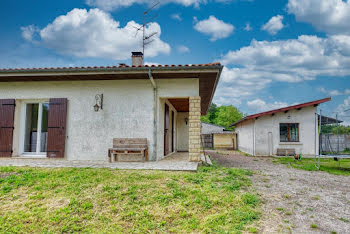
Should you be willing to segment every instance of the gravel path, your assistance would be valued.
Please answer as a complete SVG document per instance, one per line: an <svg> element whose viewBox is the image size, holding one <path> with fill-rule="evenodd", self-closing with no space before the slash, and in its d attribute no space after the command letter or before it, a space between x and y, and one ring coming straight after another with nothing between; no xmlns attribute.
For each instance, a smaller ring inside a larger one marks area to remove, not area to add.
<svg viewBox="0 0 350 234"><path fill-rule="evenodd" d="M285 165L272 163L273 158L263 157L249 157L240 155L232 152L228 154L218 154L214 151L209 151L210 156L221 165L228 167L239 167L252 170L256 173L252 176L253 186L262 197L263 201L262 210L264 211L258 227L260 233L350 233L350 177L333 175L325 172L311 172L288 167Z"/></svg>

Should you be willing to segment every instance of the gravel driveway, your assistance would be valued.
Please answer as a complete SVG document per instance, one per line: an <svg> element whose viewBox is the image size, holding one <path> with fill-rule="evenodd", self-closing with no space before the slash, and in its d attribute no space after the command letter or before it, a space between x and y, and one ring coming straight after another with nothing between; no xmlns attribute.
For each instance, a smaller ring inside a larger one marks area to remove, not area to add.
<svg viewBox="0 0 350 234"><path fill-rule="evenodd" d="M288 167L285 165L272 163L273 158L265 157L251 157L243 156L233 152L226 154L218 154L214 151L208 151L214 161L221 165L228 167L239 167L252 170L256 173L252 176L253 188L262 196L263 202L262 208L263 214L258 226L259 233L274 233L278 232L287 233L350 233L350 177L334 175L323 172L311 172Z"/></svg>

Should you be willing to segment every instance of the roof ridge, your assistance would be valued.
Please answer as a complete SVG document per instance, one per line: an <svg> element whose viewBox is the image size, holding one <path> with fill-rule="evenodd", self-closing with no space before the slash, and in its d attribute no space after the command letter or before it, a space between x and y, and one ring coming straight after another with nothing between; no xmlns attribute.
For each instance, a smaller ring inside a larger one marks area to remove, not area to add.
<svg viewBox="0 0 350 234"><path fill-rule="evenodd" d="M272 114L289 110L301 108L313 105L317 105L326 102L331 101L331 97L327 97L327 98L320 99L303 103L298 104L280 108L267 111L254 114L246 116L243 118L230 125L231 126L233 126L237 124L246 120L256 118L258 117Z"/></svg>

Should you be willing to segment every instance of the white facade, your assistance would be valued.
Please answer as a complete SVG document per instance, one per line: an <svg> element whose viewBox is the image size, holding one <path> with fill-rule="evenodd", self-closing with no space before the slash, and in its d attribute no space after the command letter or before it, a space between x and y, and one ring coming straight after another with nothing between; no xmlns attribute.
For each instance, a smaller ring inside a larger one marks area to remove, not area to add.
<svg viewBox="0 0 350 234"><path fill-rule="evenodd" d="M249 154L259 156L276 155L278 149L295 149L296 154L309 155L313 155L318 154L319 149L318 144L319 141L318 136L318 122L316 114L317 112L317 107L311 106L307 107L304 107L299 110L297 109L290 110L287 112L280 112L273 114L262 116L256 119L249 119L237 124L235 130L238 135L238 149ZM299 123L299 142L280 142L280 123Z"/></svg>
<svg viewBox="0 0 350 234"><path fill-rule="evenodd" d="M187 98L191 96L199 96L199 79L159 79L155 81L158 88L157 107L157 153L153 154L154 138L154 91L150 80L119 80L85 81L13 82L0 82L0 99L16 99L13 145L13 156L20 156L22 140L21 135L24 127L23 118L23 106L26 101L47 101L51 98L67 98L68 102L65 149L65 159L70 160L88 160L107 161L108 149L112 147L112 138L148 138L149 160L158 160L164 157L164 104L168 103L170 111L174 111L175 121L174 138L175 152L178 146L181 150L188 150L188 145L181 143L177 144L176 140L180 135L182 141L188 141L188 131L183 133L184 127L176 128L177 124L182 124L183 117L181 112L181 119L177 119L178 114L174 107L166 99L171 98ZM97 112L94 111L95 99L96 94L104 94L103 109Z"/></svg>

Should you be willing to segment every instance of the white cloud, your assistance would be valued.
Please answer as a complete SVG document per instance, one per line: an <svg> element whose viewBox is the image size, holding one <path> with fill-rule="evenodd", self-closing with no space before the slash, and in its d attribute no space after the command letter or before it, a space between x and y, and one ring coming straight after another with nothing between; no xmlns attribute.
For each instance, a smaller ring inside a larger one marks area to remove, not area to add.
<svg viewBox="0 0 350 234"><path fill-rule="evenodd" d="M269 34L274 35L278 32L284 28L283 22L282 22L284 17L282 15L278 15L273 17L267 22L267 23L262 26L262 30L264 30L268 32Z"/></svg>
<svg viewBox="0 0 350 234"><path fill-rule="evenodd" d="M289 0L287 5L287 9L290 14L294 14L297 21L310 23L319 30L326 32L330 34L350 34L350 29L349 25L350 19L350 1L346 0Z"/></svg>
<svg viewBox="0 0 350 234"><path fill-rule="evenodd" d="M321 88L318 88L318 92L319 91L326 94L330 96L336 96L345 95L349 95L350 93L350 89L345 89L344 91L338 90L328 90L323 87L319 87Z"/></svg>
<svg viewBox="0 0 350 234"><path fill-rule="evenodd" d="M117 10L116 9L129 7L135 4L145 4L151 6L155 3L155 1L143 0L85 0L86 4L87 4L92 7L96 7L107 11ZM163 5L171 3L178 4L187 7L194 6L192 7L199 8L201 4L202 5L206 4L209 2L216 2L226 4L231 2L235 2L237 0L162 0L159 5ZM254 1L252 0L241 0L244 1Z"/></svg>
<svg viewBox="0 0 350 234"><path fill-rule="evenodd" d="M176 13L177 14L173 14L172 13L171 18L178 21L182 21L182 18L180 14Z"/></svg>
<svg viewBox="0 0 350 234"><path fill-rule="evenodd" d="M190 52L190 49L187 47L183 45L179 45L181 46L178 46L177 50L179 51L177 52L184 54L182 53L186 53Z"/></svg>
<svg viewBox="0 0 350 234"><path fill-rule="evenodd" d="M74 9L65 15L58 16L55 20L40 31L40 39L39 43L49 48L51 48L62 54L71 55L78 57L95 57L108 58L120 60L129 59L131 51L141 50L142 33L136 34L136 28L141 26L133 21L129 21L125 27L120 27L120 23L116 21L108 14L98 9L91 9L88 11L85 9ZM171 49L169 45L160 39L161 31L160 25L156 23L150 23L146 30L149 32L159 32L153 37L154 42L147 47L145 51L146 57L154 57L160 54L169 54Z"/></svg>
<svg viewBox="0 0 350 234"><path fill-rule="evenodd" d="M161 65L161 64L154 62L147 62L147 61L143 64L150 66L154 65L155 66Z"/></svg>
<svg viewBox="0 0 350 234"><path fill-rule="evenodd" d="M116 10L114 9L129 7L135 4L142 4L153 5L153 1L145 0L86 0L86 4L93 7L97 7L104 10L109 11ZM200 4L206 4L207 0L164 0L159 3L161 4L176 3L187 7L190 6L199 7Z"/></svg>
<svg viewBox="0 0 350 234"><path fill-rule="evenodd" d="M249 22L247 22L245 27L244 30L247 31L251 31L252 29L252 28Z"/></svg>
<svg viewBox="0 0 350 234"><path fill-rule="evenodd" d="M34 38L33 38L37 32L39 32L40 29L34 25L28 25L30 26L21 27L22 35L22 36L25 40L33 42L34 40Z"/></svg>
<svg viewBox="0 0 350 234"><path fill-rule="evenodd" d="M247 101L247 107L256 113L258 112L262 112L267 111L284 107L288 106L288 103L282 102L276 102L276 101L272 103L267 103L259 98L251 101Z"/></svg>
<svg viewBox="0 0 350 234"><path fill-rule="evenodd" d="M253 71L247 70L242 70L238 68L234 68L230 69L225 66L223 69L221 76L214 99L214 102L218 104L226 105L231 103L236 105L241 103L243 100L248 99L253 96L264 88L270 83L272 82L272 78L267 78L267 74L265 77L261 77L261 74Z"/></svg>
<svg viewBox="0 0 350 234"><path fill-rule="evenodd" d="M253 40L249 46L243 47L235 51L230 51L222 57L221 62L226 65L231 65L239 66L238 71L242 72L248 70L254 73L260 73L263 77L265 73L271 78L281 81L294 82L313 79L320 75L335 76L343 76L350 75L350 54L344 53L348 48L350 44L345 44L339 41L336 37L322 38L315 36L302 35L295 39L272 41L259 41ZM350 36L342 36L347 38L350 42Z"/></svg>
<svg viewBox="0 0 350 234"><path fill-rule="evenodd" d="M344 40L338 40L338 36L326 38L320 38L316 36L307 36L303 35L296 39L273 41L259 41L253 40L249 46L243 47L238 50L230 51L221 58L220 62L225 65L216 94L217 98L225 99L234 102L246 100L257 95L258 92L264 90L271 82L284 82L293 83L316 79L317 76L345 76L350 75L350 53L345 52L349 47L347 43L344 43L346 37L350 42L350 36L341 36Z"/></svg>
<svg viewBox="0 0 350 234"><path fill-rule="evenodd" d="M232 24L226 23L223 21L216 18L215 16L211 15L208 19L196 22L194 26L195 29L200 32L204 34L209 35L211 36L210 41L215 41L219 39L226 38L233 33L234 29L234 27Z"/></svg>
<svg viewBox="0 0 350 234"><path fill-rule="evenodd" d="M350 127L349 115L350 117L350 96L348 96L348 97L344 99L343 103L341 104L336 108L336 112L338 112L338 115L339 119L345 121L341 124L345 125L349 125Z"/></svg>

